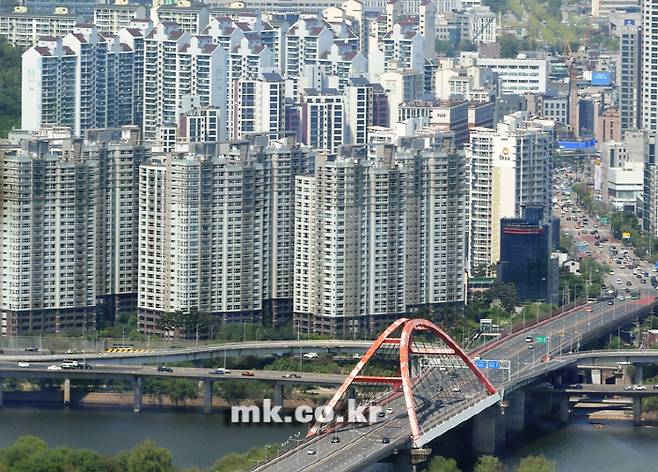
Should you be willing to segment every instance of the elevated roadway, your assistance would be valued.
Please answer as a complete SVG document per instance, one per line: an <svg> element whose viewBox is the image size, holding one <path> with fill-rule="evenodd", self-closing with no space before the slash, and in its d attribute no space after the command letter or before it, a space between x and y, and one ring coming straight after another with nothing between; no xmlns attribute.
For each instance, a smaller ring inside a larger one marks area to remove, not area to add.
<svg viewBox="0 0 658 472"><path fill-rule="evenodd" d="M130 364L165 363L200 360L227 357L288 355L295 355L313 352L324 353L361 354L370 346L371 342L355 340L288 340L286 341L267 341L230 343L183 348L128 352L79 353L57 354L24 353L11 355L0 355L0 362L60 362L66 359L106 364Z"/></svg>

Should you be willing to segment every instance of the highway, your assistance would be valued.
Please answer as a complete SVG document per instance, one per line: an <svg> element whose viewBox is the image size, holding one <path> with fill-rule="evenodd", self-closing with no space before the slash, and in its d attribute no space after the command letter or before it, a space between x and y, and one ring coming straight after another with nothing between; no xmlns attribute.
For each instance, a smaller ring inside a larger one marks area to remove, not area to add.
<svg viewBox="0 0 658 472"><path fill-rule="evenodd" d="M271 383L287 383L301 385L326 385L331 386L340 385L344 379L344 375L334 374L302 373L300 378L289 376L290 372L276 371L250 370L232 370L226 374L211 373L211 369L203 368L177 367L173 368L173 372L159 372L156 366L131 365L133 366L90 364L93 368L89 370L75 369L49 370L50 366L59 364L41 363L30 362L29 367L20 367L15 363L1 362L0 367L0 377L27 378L57 378L86 379L109 378L121 380L130 380L136 377L153 377L198 380L224 381L231 380L245 380L252 381L256 380ZM250 372L254 376L244 376L242 372Z"/></svg>
<svg viewBox="0 0 658 472"><path fill-rule="evenodd" d="M105 364L133 364L167 362L191 361L214 358L245 356L251 355L260 356L284 354L289 355L298 355L302 353L316 352L320 354L325 353L343 353L347 354L362 353L370 346L371 342L356 340L287 340L285 341L250 341L198 346L199 347L151 350L144 352L132 352L72 353L54 354L19 352L12 354L0 354L0 362L60 362L66 359L94 362Z"/></svg>

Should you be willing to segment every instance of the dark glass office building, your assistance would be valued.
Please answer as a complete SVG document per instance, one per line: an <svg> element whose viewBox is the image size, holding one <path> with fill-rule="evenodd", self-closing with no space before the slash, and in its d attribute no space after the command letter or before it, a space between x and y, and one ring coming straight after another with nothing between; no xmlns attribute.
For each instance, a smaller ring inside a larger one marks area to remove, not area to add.
<svg viewBox="0 0 658 472"><path fill-rule="evenodd" d="M553 242L551 235L551 227L552 221L548 224L543 224L541 217L543 211L541 207L526 207L523 212L524 218L501 219L500 258L498 269L498 279L504 283L515 283L519 300L524 301L544 300L548 303L556 303L557 284L557 261L551 258L551 253Z"/></svg>

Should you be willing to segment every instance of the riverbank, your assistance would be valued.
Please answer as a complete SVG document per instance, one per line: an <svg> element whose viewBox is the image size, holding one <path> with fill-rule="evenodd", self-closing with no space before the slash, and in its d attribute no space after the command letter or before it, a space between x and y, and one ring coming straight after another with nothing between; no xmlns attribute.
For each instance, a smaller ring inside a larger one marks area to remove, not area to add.
<svg viewBox="0 0 658 472"><path fill-rule="evenodd" d="M78 392L72 391L70 404L80 407L111 408L122 407L133 408L133 392ZM59 391L23 391L19 392L4 392L2 401L7 405L31 405L52 406L63 405L63 393ZM144 394L142 398L141 408L155 407L160 408L175 408L179 410L199 410L203 408L203 398L201 394L198 398L189 399L176 403L168 395L158 396ZM237 402L231 403L221 398L213 397L213 410L222 411L228 411L232 405L252 405L263 400L248 399ZM286 399L283 403L283 411L292 410L299 406L308 404L308 402L300 399Z"/></svg>

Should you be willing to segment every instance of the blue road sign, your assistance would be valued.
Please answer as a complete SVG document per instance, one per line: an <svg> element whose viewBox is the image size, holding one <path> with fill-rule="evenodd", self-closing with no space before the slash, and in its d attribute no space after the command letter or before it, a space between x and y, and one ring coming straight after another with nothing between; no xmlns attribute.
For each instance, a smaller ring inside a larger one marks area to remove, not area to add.
<svg viewBox="0 0 658 472"><path fill-rule="evenodd" d="M487 366L487 361L483 360L475 360L475 362L474 363L477 368L482 369L486 368Z"/></svg>
<svg viewBox="0 0 658 472"><path fill-rule="evenodd" d="M498 369L500 368L500 364L498 360L491 360L487 361L487 368L492 369Z"/></svg>

